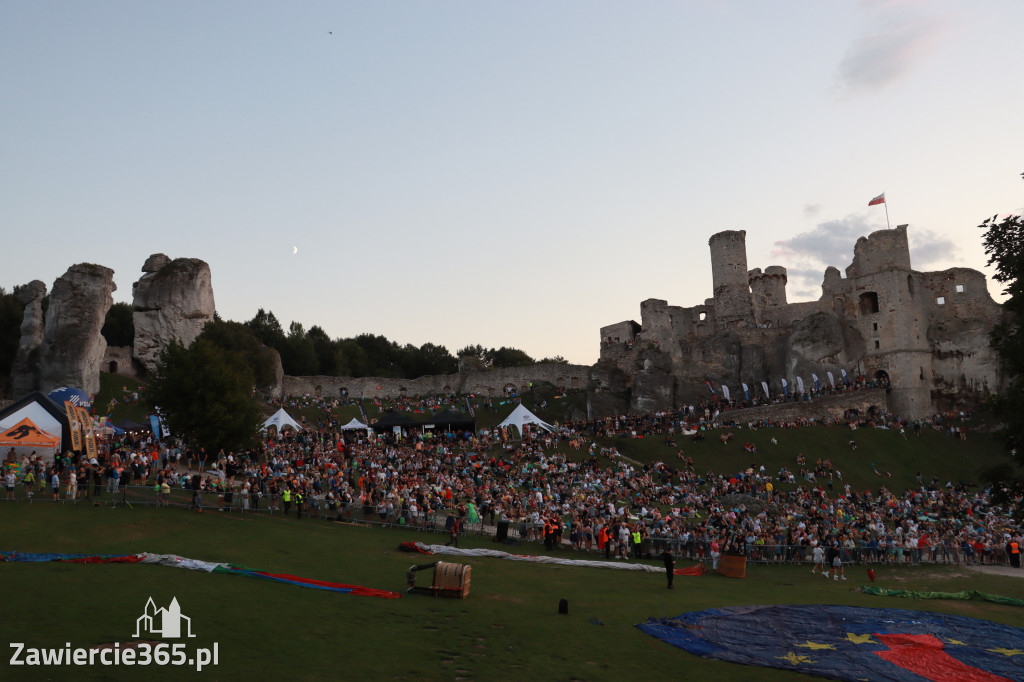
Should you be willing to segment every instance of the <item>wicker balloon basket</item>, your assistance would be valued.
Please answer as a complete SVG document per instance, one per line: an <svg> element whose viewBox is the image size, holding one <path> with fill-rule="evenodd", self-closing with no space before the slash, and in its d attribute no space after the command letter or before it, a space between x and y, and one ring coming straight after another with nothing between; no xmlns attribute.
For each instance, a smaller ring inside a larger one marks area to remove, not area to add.
<svg viewBox="0 0 1024 682"><path fill-rule="evenodd" d="M471 565L443 562L439 562L434 566L433 591L436 596L465 599L469 594L471 577Z"/></svg>

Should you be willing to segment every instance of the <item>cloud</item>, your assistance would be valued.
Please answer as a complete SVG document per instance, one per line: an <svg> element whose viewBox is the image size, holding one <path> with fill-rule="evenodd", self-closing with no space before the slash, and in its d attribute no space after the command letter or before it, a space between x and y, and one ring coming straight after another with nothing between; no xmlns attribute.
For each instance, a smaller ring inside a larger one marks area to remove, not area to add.
<svg viewBox="0 0 1024 682"><path fill-rule="evenodd" d="M948 238L937 234L930 230L913 230L908 233L908 238L912 267L916 270L922 271L927 269L929 265L938 264L945 264L951 262L962 262L963 259L959 256L959 250L954 241Z"/></svg>
<svg viewBox="0 0 1024 682"><path fill-rule="evenodd" d="M829 266L837 267L845 275L845 268L852 263L854 248L857 240L883 228L863 215L851 215L844 218L822 222L813 229L796 235L790 239L776 241L771 254L774 263L785 266L787 270L788 288L794 300L816 299L819 295L825 269ZM926 229L910 229L908 233L911 263L915 270L924 271L934 264L946 268L950 262L963 262L954 240Z"/></svg>
<svg viewBox="0 0 1024 682"><path fill-rule="evenodd" d="M823 266L834 265L838 267L844 267L852 261L853 247L857 239L878 229L876 224L867 220L863 215L851 215L846 218L819 223L813 230L801 233L788 240L776 241L772 256L787 258L801 262L819 263Z"/></svg>
<svg viewBox="0 0 1024 682"><path fill-rule="evenodd" d="M819 214L822 208L820 204L805 204L802 210L803 216L807 218L811 218Z"/></svg>
<svg viewBox="0 0 1024 682"><path fill-rule="evenodd" d="M912 71L933 49L939 42L946 30L945 23L934 19L918 17L909 17L883 24L869 33L854 40L847 50L838 67L838 84L843 91L879 90L897 81Z"/></svg>

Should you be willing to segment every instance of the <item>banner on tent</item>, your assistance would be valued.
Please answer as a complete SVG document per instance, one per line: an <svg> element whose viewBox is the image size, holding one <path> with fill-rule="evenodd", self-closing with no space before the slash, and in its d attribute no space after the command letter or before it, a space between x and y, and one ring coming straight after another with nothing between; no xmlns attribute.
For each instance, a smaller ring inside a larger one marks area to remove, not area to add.
<svg viewBox="0 0 1024 682"><path fill-rule="evenodd" d="M72 449L77 452L82 451L82 439L76 406L69 401L65 401L64 404L67 417L69 421L69 426L72 444Z"/></svg>
<svg viewBox="0 0 1024 682"><path fill-rule="evenodd" d="M77 407L83 431L83 438L85 450L90 459L97 456L97 448L94 429L92 419L85 408Z"/></svg>

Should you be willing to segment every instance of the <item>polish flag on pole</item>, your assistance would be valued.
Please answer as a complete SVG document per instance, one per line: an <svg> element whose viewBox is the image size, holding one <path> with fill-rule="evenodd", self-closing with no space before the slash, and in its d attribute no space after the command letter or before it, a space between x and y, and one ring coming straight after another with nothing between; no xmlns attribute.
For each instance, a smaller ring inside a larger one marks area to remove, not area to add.
<svg viewBox="0 0 1024 682"><path fill-rule="evenodd" d="M868 206L872 206L885 203L885 196L884 191L883 193L870 200Z"/></svg>

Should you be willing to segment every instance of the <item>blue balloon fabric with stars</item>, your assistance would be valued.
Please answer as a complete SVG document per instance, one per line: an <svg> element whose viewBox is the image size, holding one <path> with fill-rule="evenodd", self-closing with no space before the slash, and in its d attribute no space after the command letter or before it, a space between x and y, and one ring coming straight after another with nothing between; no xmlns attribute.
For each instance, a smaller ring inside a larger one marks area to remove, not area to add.
<svg viewBox="0 0 1024 682"><path fill-rule="evenodd" d="M757 605L688 612L674 618L652 619L636 626L646 633L698 656L750 665L787 669L839 680L891 680L901 682L971 680L981 682L1024 679L1024 629L973 618L913 610L868 608L836 605Z"/></svg>

